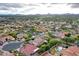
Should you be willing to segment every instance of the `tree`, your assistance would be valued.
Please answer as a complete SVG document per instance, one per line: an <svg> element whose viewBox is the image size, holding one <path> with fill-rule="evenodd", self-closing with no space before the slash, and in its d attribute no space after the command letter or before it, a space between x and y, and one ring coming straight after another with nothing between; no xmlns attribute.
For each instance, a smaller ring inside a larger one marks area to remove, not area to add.
<svg viewBox="0 0 79 59"><path fill-rule="evenodd" d="M74 36L75 40L79 40L79 34L78 34Z"/></svg>
<svg viewBox="0 0 79 59"><path fill-rule="evenodd" d="M27 32L28 38L31 38L32 36L33 35L29 32Z"/></svg>
<svg viewBox="0 0 79 59"><path fill-rule="evenodd" d="M75 42L78 47L79 45L79 40L78 40Z"/></svg>
<svg viewBox="0 0 79 59"><path fill-rule="evenodd" d="M15 39L17 36L17 32L9 32L9 35L13 36Z"/></svg>
<svg viewBox="0 0 79 59"><path fill-rule="evenodd" d="M63 38L64 41L70 43L74 43L75 41L76 40L72 37L67 37Z"/></svg>
<svg viewBox="0 0 79 59"><path fill-rule="evenodd" d="M51 32L48 32L48 36L51 37L53 37Z"/></svg>
<svg viewBox="0 0 79 59"><path fill-rule="evenodd" d="M48 45L44 44L42 45L41 45L39 50L40 52L44 52L48 50L49 49Z"/></svg>
<svg viewBox="0 0 79 59"><path fill-rule="evenodd" d="M24 38L27 39L28 37L28 35L26 34L24 34Z"/></svg>
<svg viewBox="0 0 79 59"><path fill-rule="evenodd" d="M30 31L35 32L36 32L36 29L33 25L30 30Z"/></svg>
<svg viewBox="0 0 79 59"><path fill-rule="evenodd" d="M67 34L65 34L65 36L70 37L72 35L69 33Z"/></svg>
<svg viewBox="0 0 79 59"><path fill-rule="evenodd" d="M32 35L29 31L27 34L26 32L25 42L29 42L27 41L32 40Z"/></svg>
<svg viewBox="0 0 79 59"><path fill-rule="evenodd" d="M62 41L54 40L49 40L48 45L51 49L52 46L54 46L58 44L62 44Z"/></svg>
<svg viewBox="0 0 79 59"><path fill-rule="evenodd" d="M42 44L39 48L40 48L39 51L42 52L49 50L50 48L58 44L58 45L63 43L61 42L63 41L54 40L56 39L53 39L49 40L46 44Z"/></svg>

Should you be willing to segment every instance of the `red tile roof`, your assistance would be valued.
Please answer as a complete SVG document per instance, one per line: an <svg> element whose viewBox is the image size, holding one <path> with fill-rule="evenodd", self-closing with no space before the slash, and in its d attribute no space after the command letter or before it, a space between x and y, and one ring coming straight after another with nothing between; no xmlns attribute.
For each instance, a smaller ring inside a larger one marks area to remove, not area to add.
<svg viewBox="0 0 79 59"><path fill-rule="evenodd" d="M25 46L20 49L21 53L26 54L24 55L29 55L35 52L34 50L38 48L37 47L31 44L26 44Z"/></svg>
<svg viewBox="0 0 79 59"><path fill-rule="evenodd" d="M79 47L75 46L72 46L67 49L63 50L62 50L61 54L64 56L78 56L79 54Z"/></svg>

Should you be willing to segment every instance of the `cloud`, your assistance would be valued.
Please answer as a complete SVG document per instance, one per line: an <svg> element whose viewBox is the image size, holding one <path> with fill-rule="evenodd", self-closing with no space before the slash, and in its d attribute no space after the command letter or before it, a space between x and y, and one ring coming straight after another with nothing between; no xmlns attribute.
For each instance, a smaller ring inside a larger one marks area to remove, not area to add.
<svg viewBox="0 0 79 59"><path fill-rule="evenodd" d="M26 4L16 3L0 3L0 6L9 7L20 8L24 6Z"/></svg>
<svg viewBox="0 0 79 59"><path fill-rule="evenodd" d="M79 12L75 12L79 10L79 3L25 3L27 4L23 3L0 3L0 15L2 13L6 14L4 13L17 14L48 14L49 13L54 14L58 14L71 13L79 13Z"/></svg>
<svg viewBox="0 0 79 59"><path fill-rule="evenodd" d="M35 4L33 4L29 3L31 4L26 4L26 6L39 6L41 5Z"/></svg>
<svg viewBox="0 0 79 59"><path fill-rule="evenodd" d="M1 10L8 11L14 11L19 10L17 11L25 9L24 10L26 9L26 11L31 11L29 10L36 9L34 8L41 6L38 4L33 4L29 3L31 4L18 3L0 3L0 12Z"/></svg>
<svg viewBox="0 0 79 59"><path fill-rule="evenodd" d="M19 8L23 8L25 5L26 4L14 3L0 3L0 10L11 10Z"/></svg>
<svg viewBox="0 0 79 59"><path fill-rule="evenodd" d="M14 14L26 13L32 11L33 9L37 9L35 8L41 6L38 4L33 4L29 3L31 4L18 3L0 3L0 14L4 13L3 14L9 13Z"/></svg>
<svg viewBox="0 0 79 59"><path fill-rule="evenodd" d="M79 3L69 3L67 4L71 6L71 8L79 8Z"/></svg>
<svg viewBox="0 0 79 59"><path fill-rule="evenodd" d="M9 8L5 7L0 7L0 10L9 10Z"/></svg>

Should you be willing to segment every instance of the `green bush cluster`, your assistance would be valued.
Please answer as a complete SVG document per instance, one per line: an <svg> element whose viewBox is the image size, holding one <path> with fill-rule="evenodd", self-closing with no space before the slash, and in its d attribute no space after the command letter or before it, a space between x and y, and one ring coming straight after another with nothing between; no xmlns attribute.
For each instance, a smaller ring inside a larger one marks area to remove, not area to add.
<svg viewBox="0 0 79 59"><path fill-rule="evenodd" d="M76 40L72 37L67 37L63 38L64 41L70 43L74 43L75 41Z"/></svg>
<svg viewBox="0 0 79 59"><path fill-rule="evenodd" d="M50 48L56 45L62 44L62 41L53 39L50 39L46 44L42 44L40 47L39 51L42 52L49 50Z"/></svg>

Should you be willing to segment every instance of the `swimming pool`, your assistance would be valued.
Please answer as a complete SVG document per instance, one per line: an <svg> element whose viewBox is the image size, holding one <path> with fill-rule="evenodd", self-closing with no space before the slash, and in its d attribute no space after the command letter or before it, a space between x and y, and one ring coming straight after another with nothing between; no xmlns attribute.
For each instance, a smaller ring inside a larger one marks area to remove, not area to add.
<svg viewBox="0 0 79 59"><path fill-rule="evenodd" d="M2 49L2 50L7 51L9 51L20 48L20 47L23 42L19 42L13 41L15 42L11 42L9 43L4 45Z"/></svg>

